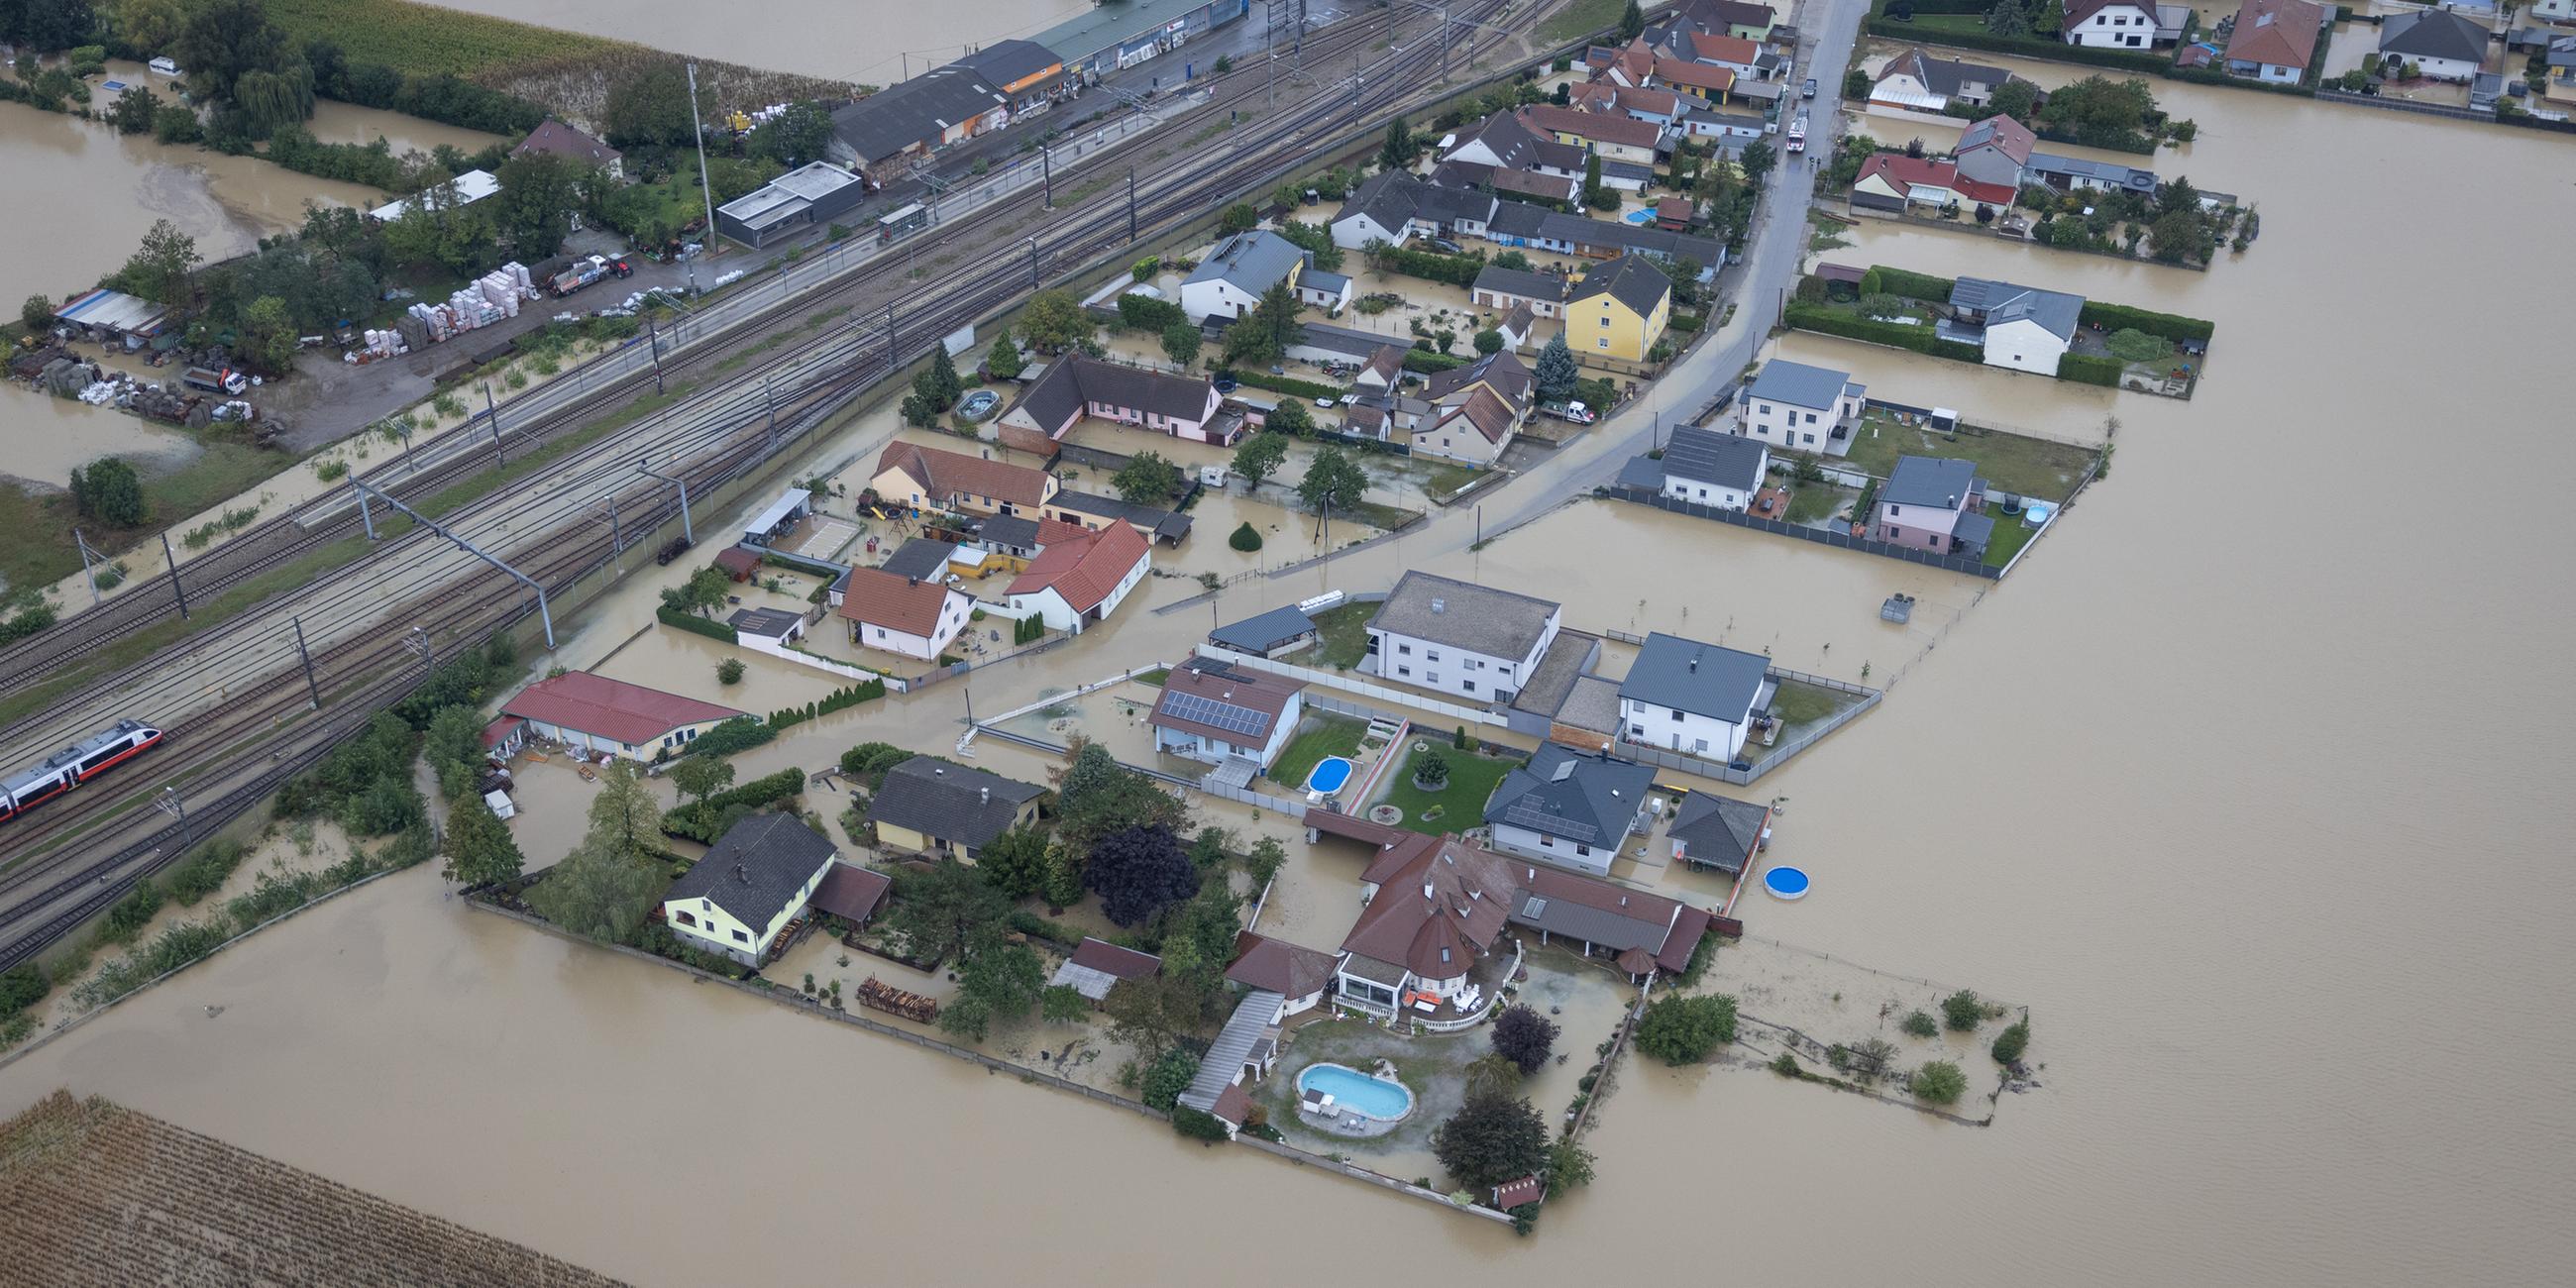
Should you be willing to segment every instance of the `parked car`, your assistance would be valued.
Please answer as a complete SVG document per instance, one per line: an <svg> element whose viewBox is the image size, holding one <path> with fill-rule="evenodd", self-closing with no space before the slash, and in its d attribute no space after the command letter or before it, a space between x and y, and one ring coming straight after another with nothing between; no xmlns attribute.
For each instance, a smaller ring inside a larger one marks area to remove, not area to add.
<svg viewBox="0 0 2576 1288"><path fill-rule="evenodd" d="M1446 254L1461 254L1466 253L1464 247L1453 240L1434 237L1427 240L1426 244L1433 249Z"/></svg>
<svg viewBox="0 0 2576 1288"><path fill-rule="evenodd" d="M1801 97L1805 99L1813 99L1817 97L1819 90L1819 85L1817 79L1811 77L1804 80L1801 89Z"/></svg>
<svg viewBox="0 0 2576 1288"><path fill-rule="evenodd" d="M1314 400L1316 406L1320 408L1330 408L1335 405L1335 401L1332 397L1318 396Z"/></svg>

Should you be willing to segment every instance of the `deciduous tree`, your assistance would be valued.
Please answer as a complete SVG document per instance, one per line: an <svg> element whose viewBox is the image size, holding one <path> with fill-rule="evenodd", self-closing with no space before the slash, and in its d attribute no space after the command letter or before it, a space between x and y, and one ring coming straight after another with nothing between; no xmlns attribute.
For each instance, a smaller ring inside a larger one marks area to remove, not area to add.
<svg viewBox="0 0 2576 1288"><path fill-rule="evenodd" d="M960 956L971 960L1001 941L1010 900L978 871L953 859L943 859L927 871L906 872L895 880L894 899L884 919L885 926L903 938L913 956L926 960Z"/></svg>
<svg viewBox="0 0 2576 1288"><path fill-rule="evenodd" d="M242 315L236 352L251 369L261 374L272 376L284 374L291 366L298 344L295 322L285 301L277 296L261 296L252 302Z"/></svg>
<svg viewBox="0 0 2576 1288"><path fill-rule="evenodd" d="M1494 1020L1490 1038L1494 1050L1517 1066L1523 1075L1535 1074L1545 1064L1559 1031L1559 1026L1528 1005L1517 1004L1508 1008Z"/></svg>
<svg viewBox="0 0 2576 1288"><path fill-rule="evenodd" d="M1249 487L1256 489L1284 463L1287 453L1287 437L1281 433L1259 432L1244 440L1236 449L1231 465L1232 470L1246 479Z"/></svg>
<svg viewBox="0 0 2576 1288"><path fill-rule="evenodd" d="M1178 1095L1185 1091L1195 1078L1200 1066L1199 1060L1186 1050L1174 1048L1164 1051L1146 1070L1142 1078L1141 1099L1150 1107L1169 1112L1176 1104Z"/></svg>
<svg viewBox="0 0 2576 1288"><path fill-rule="evenodd" d="M1004 832L981 850L977 857L977 865L988 881L1009 898L1016 899L1039 894L1045 885L1049 846L1044 832L1034 827L1021 827Z"/></svg>
<svg viewBox="0 0 2576 1288"><path fill-rule="evenodd" d="M1170 905L1191 896L1199 889L1200 875L1170 826L1157 823L1110 832L1093 845L1085 870L1085 885L1101 895L1103 911L1112 923L1124 927L1142 924Z"/></svg>
<svg viewBox="0 0 2576 1288"><path fill-rule="evenodd" d="M1088 855L1096 842L1114 832L1129 828L1159 825L1175 831L1186 826L1186 804L1148 778L1117 763L1106 749L1091 743L1078 750L1059 787L1057 834L1076 854Z"/></svg>
<svg viewBox="0 0 2576 1288"><path fill-rule="evenodd" d="M529 262L556 254L569 233L572 215L584 206L589 186L599 178L596 168L551 152L510 156L494 173L501 190L491 199L499 231L520 258Z"/></svg>
<svg viewBox="0 0 2576 1288"><path fill-rule="evenodd" d="M136 291L170 308L183 309L192 301L188 275L202 261L194 239L167 219L157 219L144 236L136 253L129 259L121 274L127 284Z"/></svg>
<svg viewBox="0 0 2576 1288"><path fill-rule="evenodd" d="M806 101L791 104L782 112L754 128L747 141L748 151L791 169L824 160L832 135L831 117L817 103Z"/></svg>
<svg viewBox="0 0 2576 1288"><path fill-rule="evenodd" d="M605 101L601 122L608 142L621 146L640 144L681 144L693 141L692 115L686 74L677 60L660 61L611 83Z"/></svg>
<svg viewBox="0 0 2576 1288"><path fill-rule="evenodd" d="M618 846L605 842L594 830L594 835L546 872L544 879L531 886L524 896L530 907L556 926L604 942L623 942L635 933L670 881L663 866L622 851Z"/></svg>
<svg viewBox="0 0 2576 1288"><path fill-rule="evenodd" d="M1179 467L1156 452L1148 451L1135 456L1112 477L1112 487L1124 499L1133 504L1167 505L1182 487L1182 475Z"/></svg>
<svg viewBox="0 0 2576 1288"><path fill-rule="evenodd" d="M719 756L703 755L682 758L669 772L676 789L703 805L708 798L730 786L734 782L736 772L733 764Z"/></svg>
<svg viewBox="0 0 2576 1288"><path fill-rule="evenodd" d="M1072 295L1063 291L1041 291L1031 297L1021 319L1020 330L1030 345L1041 352L1055 354L1095 339L1097 327Z"/></svg>
<svg viewBox="0 0 2576 1288"><path fill-rule="evenodd" d="M1313 267L1326 272L1338 272L1344 261L1344 249L1335 243L1327 226L1320 223L1309 223L1291 220L1283 223L1279 231L1281 236L1311 254Z"/></svg>
<svg viewBox="0 0 2576 1288"><path fill-rule="evenodd" d="M661 810L649 787L631 764L621 759L608 762L599 772L599 788L589 806L587 844L595 844L606 853L623 858L642 860L660 856L664 848L661 832Z"/></svg>
<svg viewBox="0 0 2576 1288"><path fill-rule="evenodd" d="M1909 1080L1909 1090L1917 1099L1936 1104L1954 1104L1966 1090L1966 1079L1962 1070L1954 1063L1946 1061L1931 1061L1920 1067Z"/></svg>
<svg viewBox="0 0 2576 1288"><path fill-rule="evenodd" d="M1734 1041L1736 1019L1734 998L1725 995L1681 996L1668 994L1649 1004L1634 1033L1638 1049L1675 1065L1696 1063L1705 1059L1720 1045Z"/></svg>
<svg viewBox="0 0 2576 1288"><path fill-rule="evenodd" d="M475 707L458 704L439 707L432 715L424 732L423 756L439 779L441 793L452 800L468 796L485 758L481 735L482 723Z"/></svg>
<svg viewBox="0 0 2576 1288"><path fill-rule="evenodd" d="M75 467L70 474L70 489L78 511L119 527L130 527L140 524L146 516L146 505L139 477L131 464L117 457L101 457L84 467Z"/></svg>
<svg viewBox="0 0 2576 1288"><path fill-rule="evenodd" d="M1539 1171L1548 1159L1548 1127L1538 1112L1526 1099L1490 1095L1469 1099L1460 1110L1434 1131L1431 1144L1436 1159L1464 1187L1480 1191Z"/></svg>
<svg viewBox="0 0 2576 1288"><path fill-rule="evenodd" d="M1296 317L1299 306L1292 287L1285 280L1270 287L1251 312L1234 322L1225 332L1224 355L1229 364L1264 365L1280 362L1287 349L1303 339L1303 327Z"/></svg>
<svg viewBox="0 0 2576 1288"><path fill-rule="evenodd" d="M1327 446L1319 449L1298 486L1299 496L1309 509L1319 512L1347 511L1364 499L1368 481L1362 469L1337 447Z"/></svg>
<svg viewBox="0 0 2576 1288"><path fill-rule="evenodd" d="M1202 331L1196 324L1184 320L1173 322L1162 331L1160 338L1162 347L1168 358L1185 370L1198 358L1203 339Z"/></svg>

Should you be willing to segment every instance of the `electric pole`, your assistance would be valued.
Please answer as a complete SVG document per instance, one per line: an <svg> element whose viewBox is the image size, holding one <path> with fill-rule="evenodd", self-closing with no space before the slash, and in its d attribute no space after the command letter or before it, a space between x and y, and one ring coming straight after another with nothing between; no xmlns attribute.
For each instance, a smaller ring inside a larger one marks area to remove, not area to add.
<svg viewBox="0 0 2576 1288"><path fill-rule="evenodd" d="M701 244L712 249L715 240L716 228L712 203L712 187L708 180L702 123L700 122L697 91L696 66L693 61L686 64L692 115L693 129L697 139L697 148L701 173L701 187L706 221ZM694 282L694 268L690 275Z"/></svg>
<svg viewBox="0 0 2576 1288"><path fill-rule="evenodd" d="M506 464L506 452L498 419L496 403L488 380L483 387L487 401L487 416L495 439L496 463Z"/></svg>
<svg viewBox="0 0 2576 1288"><path fill-rule="evenodd" d="M183 798L174 785L165 785L162 793L154 798L154 805L163 812L175 816L180 825L181 837L178 849L184 851L190 843L190 830Z"/></svg>
<svg viewBox="0 0 2576 1288"><path fill-rule="evenodd" d="M300 624L300 617L291 618L296 642L315 710L320 710L323 704L309 651Z"/></svg>
<svg viewBox="0 0 2576 1288"><path fill-rule="evenodd" d="M94 607L102 600L92 565L94 552L86 545L85 537L76 526L73 530L83 560L85 577L92 594Z"/></svg>
<svg viewBox="0 0 2576 1288"><path fill-rule="evenodd" d="M648 343L651 352L657 397L661 396L664 390L663 377L658 346L658 330L656 324L656 315L648 308L646 314L648 326Z"/></svg>
<svg viewBox="0 0 2576 1288"><path fill-rule="evenodd" d="M1129 240L1131 245L1139 240L1137 202L1134 169L1130 168L1127 175Z"/></svg>
<svg viewBox="0 0 2576 1288"><path fill-rule="evenodd" d="M187 602L166 529L161 535L165 550L165 558L168 562L178 609L183 621L188 620L189 614Z"/></svg>

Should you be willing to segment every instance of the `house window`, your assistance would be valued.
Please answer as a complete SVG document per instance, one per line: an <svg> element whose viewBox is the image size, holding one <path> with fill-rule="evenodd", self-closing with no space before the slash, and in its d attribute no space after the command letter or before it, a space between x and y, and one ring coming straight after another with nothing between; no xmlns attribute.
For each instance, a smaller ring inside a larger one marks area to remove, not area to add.
<svg viewBox="0 0 2576 1288"><path fill-rule="evenodd" d="M1812 425L1818 422L1818 414L1810 412L1805 415L1805 423Z"/></svg>
<svg viewBox="0 0 2576 1288"><path fill-rule="evenodd" d="M1672 710L1669 713L1674 722L1683 722L1684 716L1680 710Z"/></svg>
<svg viewBox="0 0 2576 1288"><path fill-rule="evenodd" d="M1630 727L1631 736L1642 737L1644 733L1643 724L1632 724Z"/></svg>
<svg viewBox="0 0 2576 1288"><path fill-rule="evenodd" d="M1577 855L1587 857L1592 853L1589 845L1578 843L1575 847Z"/></svg>
<svg viewBox="0 0 2576 1288"><path fill-rule="evenodd" d="M1707 739L1697 739L1695 742L1695 750L1699 752L1704 753L1709 750L1709 745Z"/></svg>
<svg viewBox="0 0 2576 1288"><path fill-rule="evenodd" d="M1610 342L1607 337L1602 337L1597 340L1596 347L1602 349L1608 349Z"/></svg>
<svg viewBox="0 0 2576 1288"><path fill-rule="evenodd" d="M1411 672L1409 667L1399 666L1396 673L1401 677L1409 677Z"/></svg>
<svg viewBox="0 0 2576 1288"><path fill-rule="evenodd" d="M1426 661L1435 663L1442 660L1439 652L1435 650L1426 650Z"/></svg>
<svg viewBox="0 0 2576 1288"><path fill-rule="evenodd" d="M679 911L674 915L679 925L690 927L694 927L698 924L692 914L686 911Z"/></svg>
<svg viewBox="0 0 2576 1288"><path fill-rule="evenodd" d="M1473 680L1462 681L1462 685L1464 692L1473 693L1477 687Z"/></svg>
<svg viewBox="0 0 2576 1288"><path fill-rule="evenodd" d="M738 929L731 932L733 940L739 943L749 943L749 936L743 931Z"/></svg>
<svg viewBox="0 0 2576 1288"><path fill-rule="evenodd" d="M1553 838L1548 836L1542 835L1540 841L1542 848L1554 848L1554 843Z"/></svg>
<svg viewBox="0 0 2576 1288"><path fill-rule="evenodd" d="M1435 672L1426 672L1425 679L1428 684L1436 684L1440 682L1440 676Z"/></svg>
<svg viewBox="0 0 2576 1288"><path fill-rule="evenodd" d="M1406 644L1400 643L1397 647L1397 652L1401 655L1409 655L1413 652L1410 644Z"/></svg>

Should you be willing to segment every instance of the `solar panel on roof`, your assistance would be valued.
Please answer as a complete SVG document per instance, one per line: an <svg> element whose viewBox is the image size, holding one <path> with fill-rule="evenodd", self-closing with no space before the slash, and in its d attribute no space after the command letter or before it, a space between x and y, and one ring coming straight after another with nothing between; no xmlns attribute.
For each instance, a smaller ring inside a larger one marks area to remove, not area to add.
<svg viewBox="0 0 2576 1288"><path fill-rule="evenodd" d="M1169 715L1235 733L1250 735L1264 734L1272 718L1260 711L1191 694L1170 692L1166 694L1164 709Z"/></svg>

